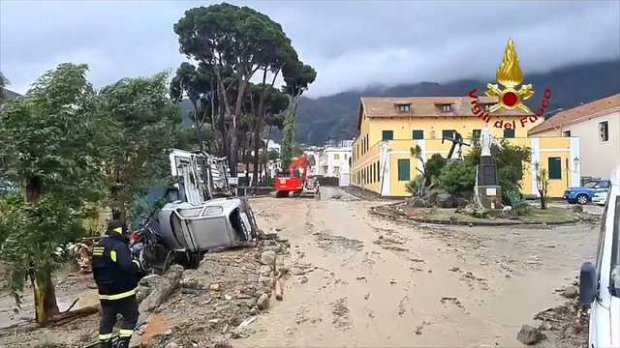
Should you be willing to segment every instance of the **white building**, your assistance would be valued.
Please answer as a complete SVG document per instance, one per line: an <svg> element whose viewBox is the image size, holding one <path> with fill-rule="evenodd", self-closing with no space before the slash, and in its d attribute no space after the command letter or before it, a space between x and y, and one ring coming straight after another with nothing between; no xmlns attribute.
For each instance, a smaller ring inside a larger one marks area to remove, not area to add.
<svg viewBox="0 0 620 348"><path fill-rule="evenodd" d="M616 94L559 113L529 131L529 135L534 135L538 137L553 137L562 136L579 138L579 156L574 156L573 161L579 165L581 176L589 177L608 178L613 169L620 164L620 94Z"/></svg>
<svg viewBox="0 0 620 348"><path fill-rule="evenodd" d="M350 165L349 161L352 151L352 147L329 147L324 150L320 159L319 165L322 175L329 177L339 177L343 174L350 174Z"/></svg>
<svg viewBox="0 0 620 348"><path fill-rule="evenodd" d="M270 140L263 139L263 142L267 142L267 148L268 152L273 150L274 151L278 151L276 152L281 153L281 145L278 143L270 139Z"/></svg>

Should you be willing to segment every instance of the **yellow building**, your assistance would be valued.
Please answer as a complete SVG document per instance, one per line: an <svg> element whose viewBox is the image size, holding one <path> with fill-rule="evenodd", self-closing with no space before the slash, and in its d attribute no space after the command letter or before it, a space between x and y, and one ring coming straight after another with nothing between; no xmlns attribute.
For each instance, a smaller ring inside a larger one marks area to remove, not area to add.
<svg viewBox="0 0 620 348"><path fill-rule="evenodd" d="M511 144L528 146L532 151L532 160L526 169L521 185L523 194L538 195L536 177L531 173L535 163L547 169L550 177L549 195L553 197L561 197L567 187L580 185L579 160L579 139L575 137L528 137L528 131L543 121L535 116L516 111L500 111L492 114L490 120L473 114L470 97L420 97L398 98L373 98L365 97L361 99L358 119L358 136L353 145L351 177L351 184L388 197L410 196L404 185L415 178L421 165L416 158L412 157L410 149L418 144L426 160L436 153L446 157L452 144L448 141L441 142L444 137L451 137L454 132L460 133L467 142L471 142L472 137L477 137L488 120L495 137L508 139ZM486 110L495 103L491 98L480 97L478 101L482 110Z"/></svg>

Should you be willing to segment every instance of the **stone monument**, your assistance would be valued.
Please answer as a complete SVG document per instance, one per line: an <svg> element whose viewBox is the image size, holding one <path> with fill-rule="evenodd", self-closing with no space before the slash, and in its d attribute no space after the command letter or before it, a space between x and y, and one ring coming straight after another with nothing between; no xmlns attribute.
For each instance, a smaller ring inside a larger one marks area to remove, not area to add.
<svg viewBox="0 0 620 348"><path fill-rule="evenodd" d="M481 151L480 162L477 169L477 176L476 181L475 194L479 204L486 209L498 209L501 203L501 187L499 184L499 179L496 165L491 155L491 145L494 144L501 147L501 145L498 140L494 138L489 127L485 126L481 131L480 139Z"/></svg>

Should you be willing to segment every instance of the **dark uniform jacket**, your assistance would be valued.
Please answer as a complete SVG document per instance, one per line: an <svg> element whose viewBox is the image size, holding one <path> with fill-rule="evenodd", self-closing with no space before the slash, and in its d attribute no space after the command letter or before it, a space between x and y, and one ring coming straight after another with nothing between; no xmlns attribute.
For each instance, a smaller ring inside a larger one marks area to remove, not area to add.
<svg viewBox="0 0 620 348"><path fill-rule="evenodd" d="M94 278L99 290L100 299L105 300L117 300L129 297L135 295L137 284L140 278L140 270L139 263L132 259L130 250L127 242L119 235L109 235L102 238L94 247L92 265Z"/></svg>

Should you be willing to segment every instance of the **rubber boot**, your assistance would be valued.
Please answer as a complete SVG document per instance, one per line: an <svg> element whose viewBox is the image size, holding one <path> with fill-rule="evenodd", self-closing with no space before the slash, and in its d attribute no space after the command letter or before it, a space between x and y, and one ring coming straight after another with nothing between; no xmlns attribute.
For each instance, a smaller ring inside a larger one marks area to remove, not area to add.
<svg viewBox="0 0 620 348"><path fill-rule="evenodd" d="M130 338L119 338L117 341L116 346L115 348L129 348Z"/></svg>
<svg viewBox="0 0 620 348"><path fill-rule="evenodd" d="M111 340L108 340L104 341L99 341L99 348L113 348L113 344Z"/></svg>

